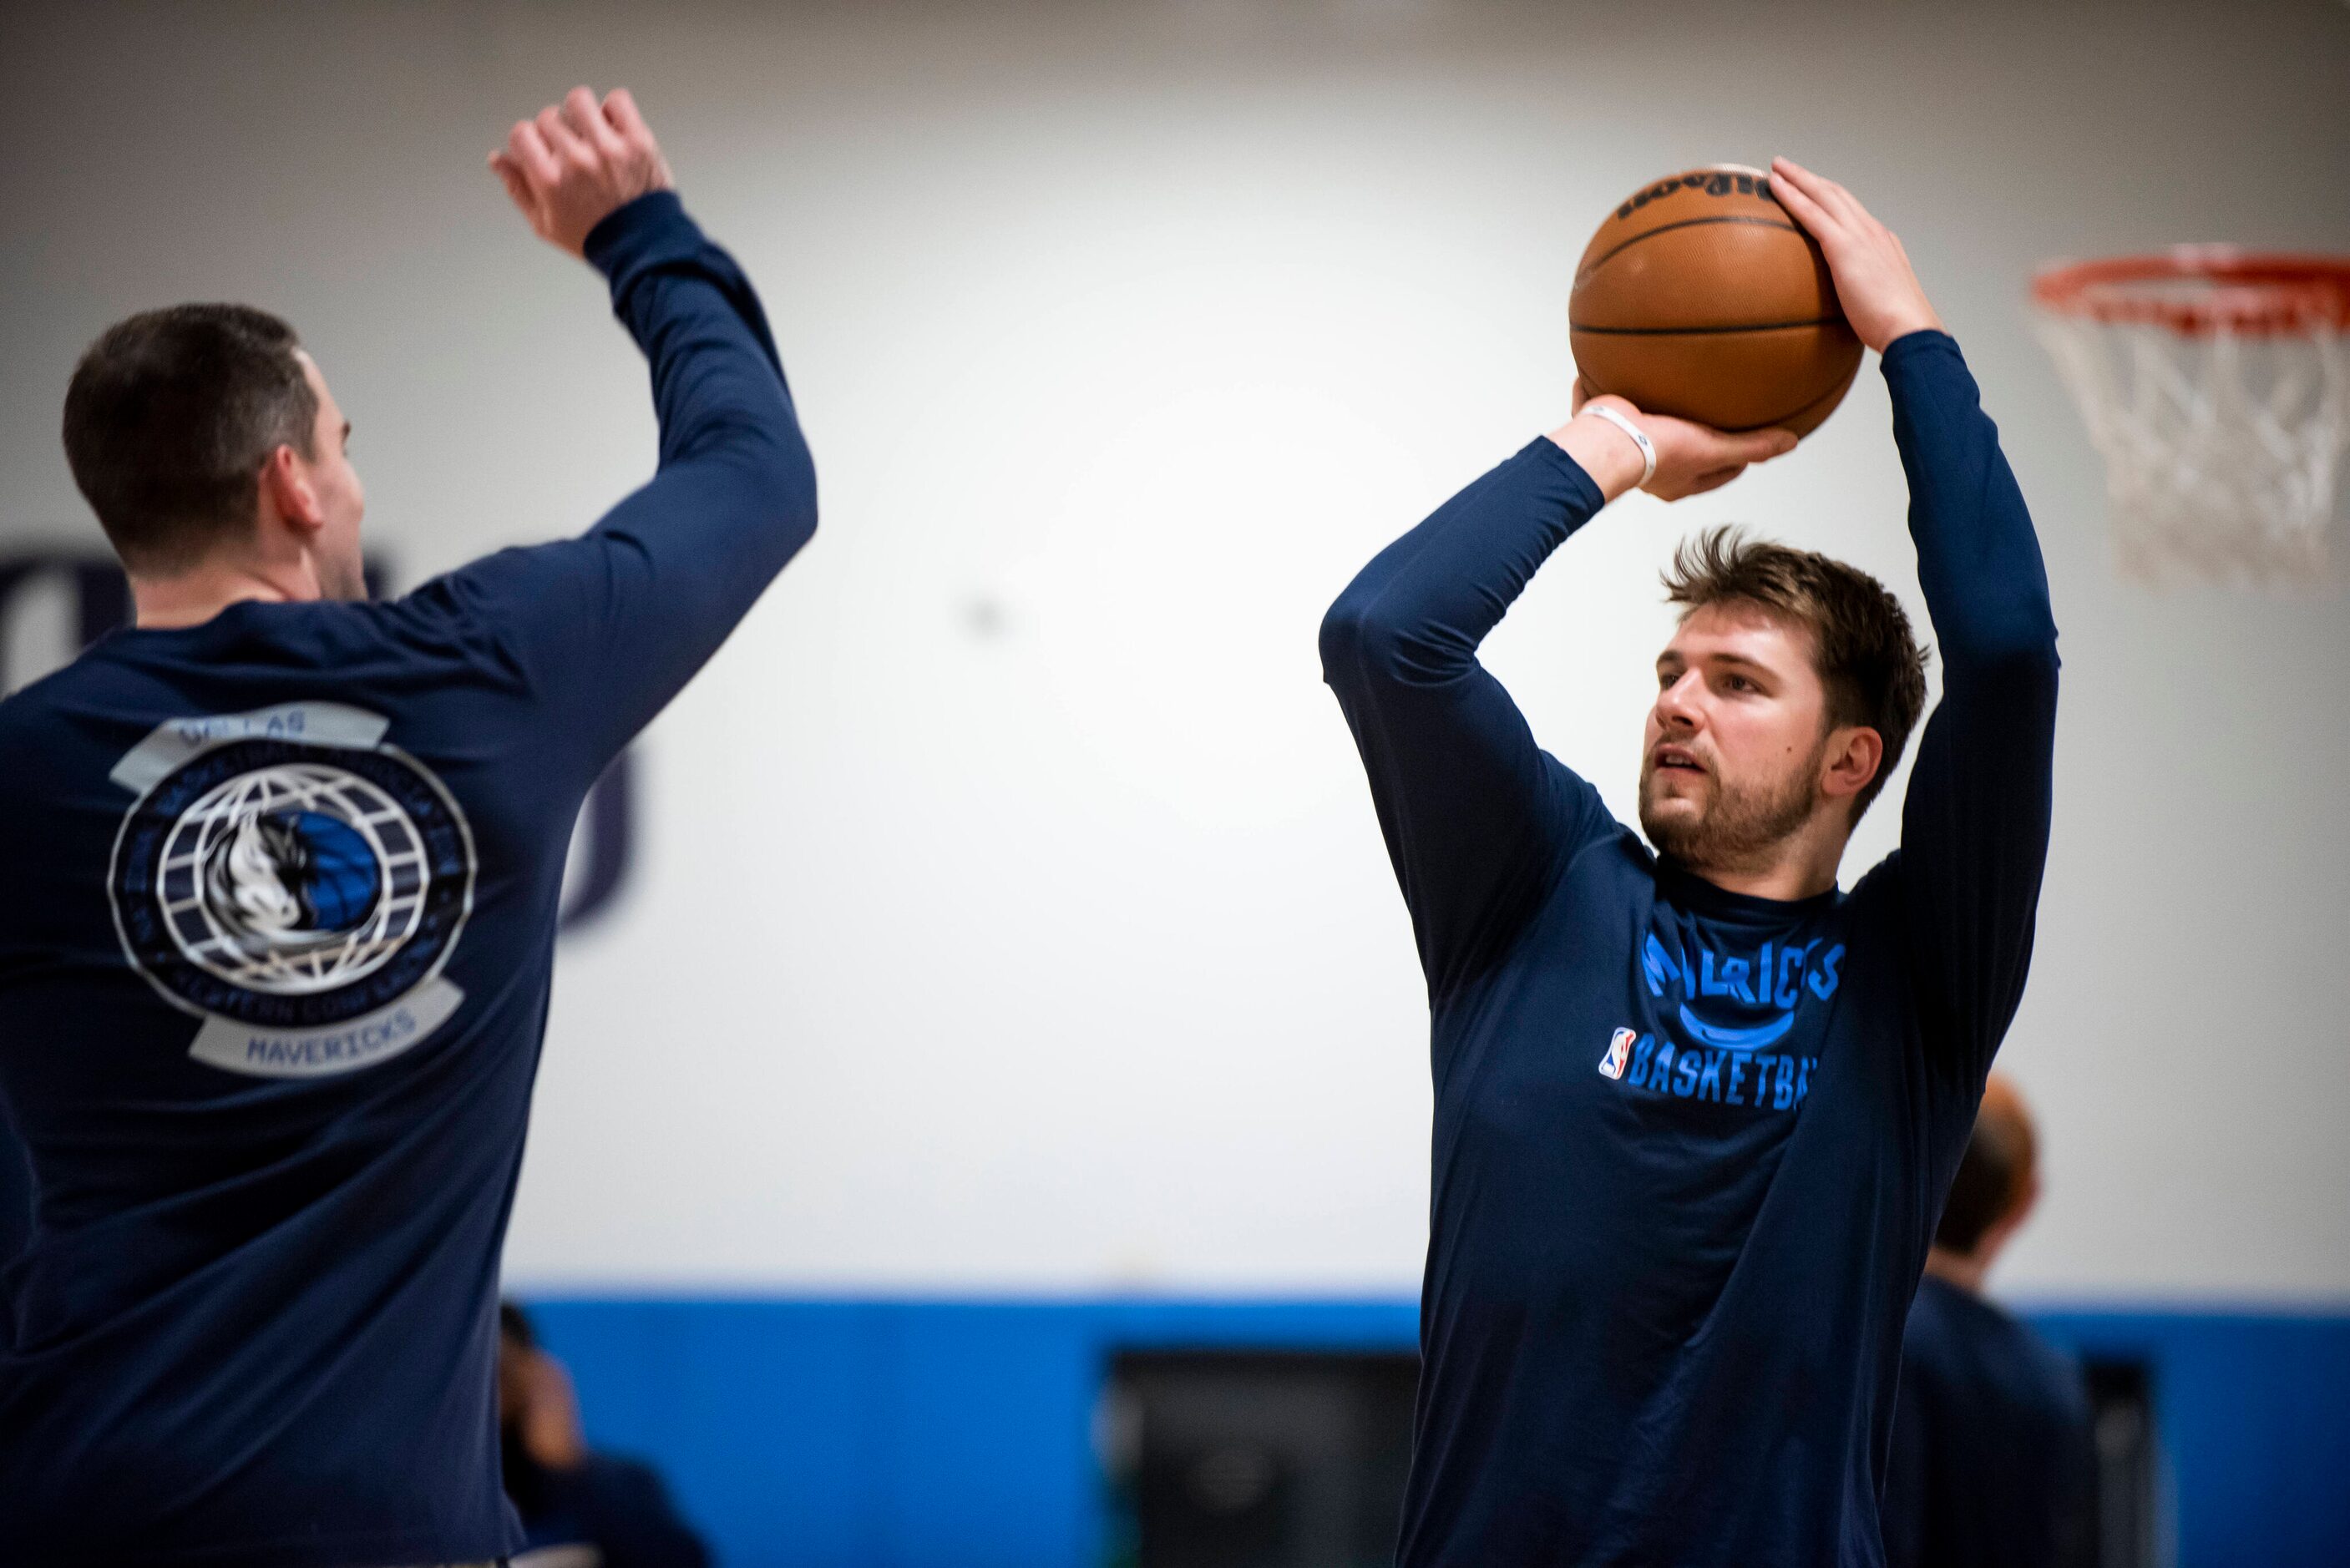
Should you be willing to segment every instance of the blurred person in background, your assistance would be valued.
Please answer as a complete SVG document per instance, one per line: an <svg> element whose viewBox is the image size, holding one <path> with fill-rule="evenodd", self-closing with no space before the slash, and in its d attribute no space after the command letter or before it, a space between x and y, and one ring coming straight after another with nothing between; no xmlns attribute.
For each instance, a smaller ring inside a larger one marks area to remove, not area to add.
<svg viewBox="0 0 2350 1568"><path fill-rule="evenodd" d="M1982 1294L1984 1276L2035 1206L2041 1190L2033 1122L2011 1080L1993 1073L1948 1199L1905 1332L1891 1453L1882 1509L1888 1568L2072 1568L2095 1562L2095 1453L2090 1407L2079 1371L2022 1322Z"/></svg>
<svg viewBox="0 0 2350 1568"><path fill-rule="evenodd" d="M510 1300L501 1303L497 1387L504 1482L524 1524L527 1546L513 1559L514 1568L704 1568L710 1560L705 1545L676 1511L657 1471L639 1460L592 1451L587 1445L573 1386L563 1364L542 1347L525 1311Z"/></svg>

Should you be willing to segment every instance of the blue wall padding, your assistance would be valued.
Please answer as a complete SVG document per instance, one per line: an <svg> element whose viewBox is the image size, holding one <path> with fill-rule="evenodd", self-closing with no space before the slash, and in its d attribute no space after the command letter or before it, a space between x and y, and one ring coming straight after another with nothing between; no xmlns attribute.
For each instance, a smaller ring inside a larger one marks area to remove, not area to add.
<svg viewBox="0 0 2350 1568"><path fill-rule="evenodd" d="M1101 1561L1105 1500L1091 1440L1096 1401L1110 1355L1123 1347L1413 1348L1417 1313L1411 1302L842 1301L640 1298L536 1300L531 1304L546 1341L573 1369L592 1441L653 1459L730 1568L1089 1568ZM2049 1337L2081 1355L2140 1357L2151 1366L2181 1568L2342 1568L2350 1551L2350 1314L2061 1311L2032 1314Z"/></svg>
<svg viewBox="0 0 2350 1568"><path fill-rule="evenodd" d="M2152 1367L2157 1424L2175 1507L2179 1568L2232 1568L2235 1564L2350 1565L2350 1316L2174 1311L2160 1312L2043 1311L2028 1314L2044 1335L2078 1356L2140 1359Z"/></svg>

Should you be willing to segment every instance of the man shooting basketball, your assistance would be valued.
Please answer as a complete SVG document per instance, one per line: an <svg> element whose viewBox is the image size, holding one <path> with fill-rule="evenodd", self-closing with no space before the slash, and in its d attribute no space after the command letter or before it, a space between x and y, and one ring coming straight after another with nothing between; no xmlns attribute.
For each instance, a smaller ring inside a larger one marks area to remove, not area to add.
<svg viewBox="0 0 2350 1568"><path fill-rule="evenodd" d="M501 1489L494 1383L498 1265L548 1004L558 892L570 829L589 784L713 652L815 527L814 476L760 303L744 275L684 214L656 142L625 92L598 101L583 88L515 129L492 163L538 234L604 273L617 313L649 357L660 434L659 473L580 538L493 555L392 603L362 603L359 484L344 451L348 425L288 327L246 306L191 306L138 315L101 334L73 375L63 431L71 467L130 575L137 623L0 707L0 1096L30 1152L37 1200L31 1242L0 1288L0 1554L9 1563L337 1568L494 1560L523 1542Z"/></svg>
<svg viewBox="0 0 2350 1568"><path fill-rule="evenodd" d="M1884 358L1923 587L1944 658L1944 698L1926 729L1904 806L1902 847L1843 894L1835 877L1850 831L1891 770L1924 702L1923 656L1896 600L1865 573L1814 555L1716 534L1682 547L1667 584L1683 618L1662 655L1641 755L1639 813L1655 854L1610 815L1591 785L1545 753L1475 650L1543 561L1613 498L1639 484L1668 501L1712 488L1794 444L1785 431L1729 436L1597 397L1379 555L1342 594L1322 626L1323 661L1362 753L1430 985L1436 1111L1431 1230L1422 1316L1423 1379L1399 1561L1406 1566L1881 1563L1877 1508L1906 1313L1990 1064L2023 988L2047 836L2057 660L2043 568L2025 507L1956 346L1942 331L1898 242L1843 189L1782 161L1773 173L1778 198L1822 246L1853 329Z"/></svg>

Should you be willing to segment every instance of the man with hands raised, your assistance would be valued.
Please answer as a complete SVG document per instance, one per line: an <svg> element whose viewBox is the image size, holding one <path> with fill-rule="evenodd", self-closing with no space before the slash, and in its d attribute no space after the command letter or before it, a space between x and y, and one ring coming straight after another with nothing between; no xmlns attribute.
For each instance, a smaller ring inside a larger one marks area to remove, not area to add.
<svg viewBox="0 0 2350 1568"><path fill-rule="evenodd" d="M1597 396L1379 555L1338 597L1321 628L1325 670L1359 746L1430 988L1435 1105L1431 1230L1422 1308L1423 1377L1399 1561L1405 1567L1881 1563L1877 1507L1905 1316L1991 1061L2022 992L2046 844L2057 663L2044 573L2028 514L1964 365L1893 237L1843 189L1781 160L1773 190L1821 245L1855 331L1884 358L1922 586L1944 659L1944 697L1925 730L1903 807L1901 847L1843 893L1835 875L1849 834L1894 767L1925 703L1924 656L1897 600L1867 575L1825 557L1719 531L1683 544L1665 581L1682 618L1661 655L1639 761L1640 838L1613 818L1590 784L1544 752L1475 650L1544 560L1610 501L1637 485L1668 501L1715 488L1795 444L1783 431L1728 435Z"/></svg>
<svg viewBox="0 0 2350 1568"><path fill-rule="evenodd" d="M33 1241L0 1286L0 1555L13 1563L356 1568L498 1560L524 1540L502 1491L494 1386L497 1272L547 1012L560 879L579 804L604 767L713 653L815 527L814 474L756 293L681 209L657 143L627 94L579 90L516 127L490 162L536 234L604 274L617 315L649 358L660 444L657 474L579 537L491 555L390 603L365 603L359 535L364 496L344 446L350 427L286 324L243 306L187 306L135 316L103 333L74 372L64 423L69 462L130 575L137 623L0 707L0 1100L30 1150L37 1197Z"/></svg>

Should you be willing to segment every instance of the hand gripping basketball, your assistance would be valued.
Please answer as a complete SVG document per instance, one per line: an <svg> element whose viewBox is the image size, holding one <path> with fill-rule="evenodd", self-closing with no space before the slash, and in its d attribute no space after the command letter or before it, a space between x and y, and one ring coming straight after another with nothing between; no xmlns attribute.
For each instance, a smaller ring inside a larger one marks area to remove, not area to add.
<svg viewBox="0 0 2350 1568"><path fill-rule="evenodd" d="M1641 411L1626 399L1610 395L1592 395L1586 384L1577 379L1574 401L1576 416L1550 437L1581 464L1608 501L1636 487L1669 503L1728 484L1749 466L1793 452L1798 440L1792 432L1778 428L1729 433L1695 422ZM1647 436L1654 453L1655 469L1643 483L1647 456L1617 422L1596 416L1604 407Z"/></svg>
<svg viewBox="0 0 2350 1568"><path fill-rule="evenodd" d="M1923 292L1899 239L1875 218L1846 189L1782 157L1773 161L1773 190L1783 206L1816 241L1828 265L1841 306L1855 333L1866 347L1881 353L1892 341L1915 330L1940 329L1941 323Z"/></svg>
<svg viewBox="0 0 2350 1568"><path fill-rule="evenodd" d="M573 255L582 255L586 237L605 216L639 196L674 184L667 163L627 89L616 89L600 102L585 86L574 88L562 102L515 125L504 148L489 155L489 164L504 182L511 199L541 237Z"/></svg>

